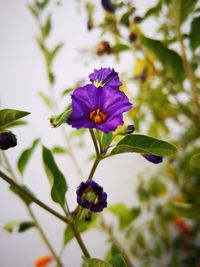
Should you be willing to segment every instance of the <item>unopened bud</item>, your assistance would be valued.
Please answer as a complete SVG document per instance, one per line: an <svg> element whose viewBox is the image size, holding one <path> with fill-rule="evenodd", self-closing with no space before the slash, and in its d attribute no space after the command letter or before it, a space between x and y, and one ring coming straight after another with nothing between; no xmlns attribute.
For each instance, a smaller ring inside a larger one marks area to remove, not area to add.
<svg viewBox="0 0 200 267"><path fill-rule="evenodd" d="M134 18L134 22L138 24L142 21L142 17L138 16L135 16Z"/></svg>
<svg viewBox="0 0 200 267"><path fill-rule="evenodd" d="M115 130L114 136L121 135L125 135L133 133L135 129L134 125L126 125L122 126L119 126L116 131Z"/></svg>
<svg viewBox="0 0 200 267"><path fill-rule="evenodd" d="M130 32L129 36L129 40L131 43L135 43L138 37L136 33L132 32Z"/></svg>
<svg viewBox="0 0 200 267"><path fill-rule="evenodd" d="M15 147L17 145L17 141L16 137L12 132L6 131L1 133L0 134L0 149L5 150L10 149L8 148Z"/></svg>
<svg viewBox="0 0 200 267"><path fill-rule="evenodd" d="M110 42L105 41L101 41L97 46L96 51L97 55L102 56L100 55L106 54L110 54L112 51L111 47L109 43Z"/></svg>

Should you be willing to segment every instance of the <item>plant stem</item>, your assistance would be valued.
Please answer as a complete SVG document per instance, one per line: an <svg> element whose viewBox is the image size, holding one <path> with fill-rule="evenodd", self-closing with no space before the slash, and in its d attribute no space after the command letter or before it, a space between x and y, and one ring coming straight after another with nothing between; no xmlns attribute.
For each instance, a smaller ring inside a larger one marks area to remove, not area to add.
<svg viewBox="0 0 200 267"><path fill-rule="evenodd" d="M107 225L106 224L102 217L101 220L101 229L106 233L107 233L110 238L111 242L115 244L118 249L122 252L122 256L123 255L128 267L134 267L134 266L129 259L129 258L126 252L123 248L121 244L119 242L114 236L109 226Z"/></svg>
<svg viewBox="0 0 200 267"><path fill-rule="evenodd" d="M101 160L101 157L100 156L96 157L96 158L94 162L91 170L87 179L87 180L92 179L98 165Z"/></svg>
<svg viewBox="0 0 200 267"><path fill-rule="evenodd" d="M200 124L200 105L197 88L196 85L195 76L191 67L189 60L188 60L184 45L182 37L179 23L177 23L176 27L177 39L180 45L181 50L182 54L183 63L186 74L188 79L190 83L192 96L193 101L196 106L198 114L198 119Z"/></svg>
<svg viewBox="0 0 200 267"><path fill-rule="evenodd" d="M51 208L41 201L28 191L25 189L11 178L5 174L5 173L0 170L0 177L5 181L16 189L23 195L25 196L33 202L39 206L53 215L61 220L66 223L69 223L67 218L57 212Z"/></svg>
<svg viewBox="0 0 200 267"><path fill-rule="evenodd" d="M98 157L100 153L99 152L98 144L94 133L93 129L91 129L89 130L91 135L92 139L95 149L97 157Z"/></svg>
<svg viewBox="0 0 200 267"><path fill-rule="evenodd" d="M55 252L53 247L51 245L45 234L42 229L38 221L33 212L34 211L32 211L30 206L27 206L27 208L29 212L30 216L33 220L42 239L48 248L54 258L56 262L58 267L64 267L62 263L59 258Z"/></svg>

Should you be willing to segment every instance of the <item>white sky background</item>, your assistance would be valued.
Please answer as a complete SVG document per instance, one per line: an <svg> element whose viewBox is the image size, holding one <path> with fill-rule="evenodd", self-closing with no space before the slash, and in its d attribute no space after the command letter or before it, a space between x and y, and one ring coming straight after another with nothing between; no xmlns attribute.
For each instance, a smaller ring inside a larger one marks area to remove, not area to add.
<svg viewBox="0 0 200 267"><path fill-rule="evenodd" d="M38 30L34 19L30 14L26 6L26 1L16 0L0 0L0 108L9 108L30 111L31 115L27 117L29 124L22 128L16 128L15 132L18 140L18 146L6 152L13 167L21 151L29 146L35 137L42 137L42 143L49 147L63 143L58 129L50 129L48 119L49 113L42 103L37 94L38 91L48 92L48 84L44 67L44 61L35 41L34 36ZM111 66L121 73L132 68L132 59L124 56L124 64L120 65L110 59L105 59L92 58L89 54L80 55L79 50L88 47L94 47L99 35L95 32L88 33L86 26L86 15L83 9L78 11L76 1L70 0L65 0L60 7L53 6L53 30L50 42L53 45L64 41L65 46L57 57L54 66L57 81L56 86L58 96L65 87L70 87L78 80L83 78L87 79L88 74L95 68ZM8 190L8 185L0 179L0 267L34 267L34 262L39 256L47 255L48 251L38 235L36 230L32 229L23 234L6 234L2 229L5 224L12 220L29 220L28 213L20 200ZM118 156L101 163L95 175L96 181L100 183L108 194L108 203L124 202L130 206L135 204L134 192L136 173L152 165L138 156L129 154ZM59 211L58 206L52 202L49 196L49 185L41 164L41 150L39 146L25 174L25 182L39 198ZM63 223L41 209L34 206L34 210L56 251L60 250L62 239L62 234L64 227ZM75 207L76 203L75 190L80 181L70 161L62 156L58 156L57 161L68 180L69 187L68 198L70 207ZM91 231L83 235L84 240L92 256L102 258L104 254L106 237L97 231ZM81 252L76 242L72 241L66 249L63 258L64 266L69 267L80 267ZM87 157L93 148L88 135L88 150L75 151L85 176L82 180L86 178L92 163L85 163ZM134 1L142 15L146 5L156 1ZM149 23L147 31L153 30Z"/></svg>

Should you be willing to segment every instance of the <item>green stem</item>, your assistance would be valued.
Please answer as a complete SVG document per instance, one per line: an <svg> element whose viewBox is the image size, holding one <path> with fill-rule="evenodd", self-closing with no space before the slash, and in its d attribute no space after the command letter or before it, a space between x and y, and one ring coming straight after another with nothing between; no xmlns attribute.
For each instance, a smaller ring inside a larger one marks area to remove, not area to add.
<svg viewBox="0 0 200 267"><path fill-rule="evenodd" d="M16 189L23 195L39 206L53 215L61 220L66 223L69 223L68 219L51 208L45 204L29 192L26 190L11 178L5 174L5 173L0 170L0 177L5 181Z"/></svg>
<svg viewBox="0 0 200 267"><path fill-rule="evenodd" d="M42 239L48 248L54 258L56 262L58 267L64 267L62 263L59 258L55 252L53 247L51 245L45 234L42 229L38 221L33 212L34 211L32 211L30 206L27 206L29 213L35 224L37 228L38 232L39 232Z"/></svg>
<svg viewBox="0 0 200 267"><path fill-rule="evenodd" d="M90 132L92 139L95 149L97 157L98 157L100 153L99 152L98 144L94 133L93 129L90 129Z"/></svg>
<svg viewBox="0 0 200 267"><path fill-rule="evenodd" d="M92 179L98 165L101 160L101 157L99 156L97 156L94 162L91 170L87 179L87 180Z"/></svg>

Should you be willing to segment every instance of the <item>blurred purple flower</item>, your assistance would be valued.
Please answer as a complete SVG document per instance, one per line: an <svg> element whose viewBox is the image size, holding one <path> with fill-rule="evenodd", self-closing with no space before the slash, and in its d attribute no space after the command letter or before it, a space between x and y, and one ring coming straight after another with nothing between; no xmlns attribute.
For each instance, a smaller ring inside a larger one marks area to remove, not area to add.
<svg viewBox="0 0 200 267"><path fill-rule="evenodd" d="M15 147L17 145L17 141L16 137L12 132L6 131L1 133L0 134L0 149L2 150L6 150L12 147Z"/></svg>
<svg viewBox="0 0 200 267"><path fill-rule="evenodd" d="M82 182L80 184L78 187L76 192L77 196L77 201L79 205L90 210L91 211L95 212L99 212L103 210L107 205L107 194L104 192L102 187L97 183L92 180L87 180L86 183Z"/></svg>
<svg viewBox="0 0 200 267"><path fill-rule="evenodd" d="M109 68L102 68L98 70L93 70L95 71L91 74L89 76L90 81L97 87L102 87L107 86L111 87L115 89L119 89L119 88L122 84L120 80L119 79L118 73L113 69Z"/></svg>
<svg viewBox="0 0 200 267"><path fill-rule="evenodd" d="M149 154L142 154L143 157L147 160L155 164L161 163L163 161L163 157L155 155Z"/></svg>
<svg viewBox="0 0 200 267"><path fill-rule="evenodd" d="M122 91L114 89L108 86L100 87L98 88L91 84L84 86L76 89L71 96L72 98L72 112L69 117L67 123L73 127L78 128L95 128L107 133L116 129L118 125L123 125L123 113L129 110L132 106L128 98Z"/></svg>
<svg viewBox="0 0 200 267"><path fill-rule="evenodd" d="M114 13L116 8L115 7L110 0L101 0L102 5L105 10L110 12L113 13Z"/></svg>

